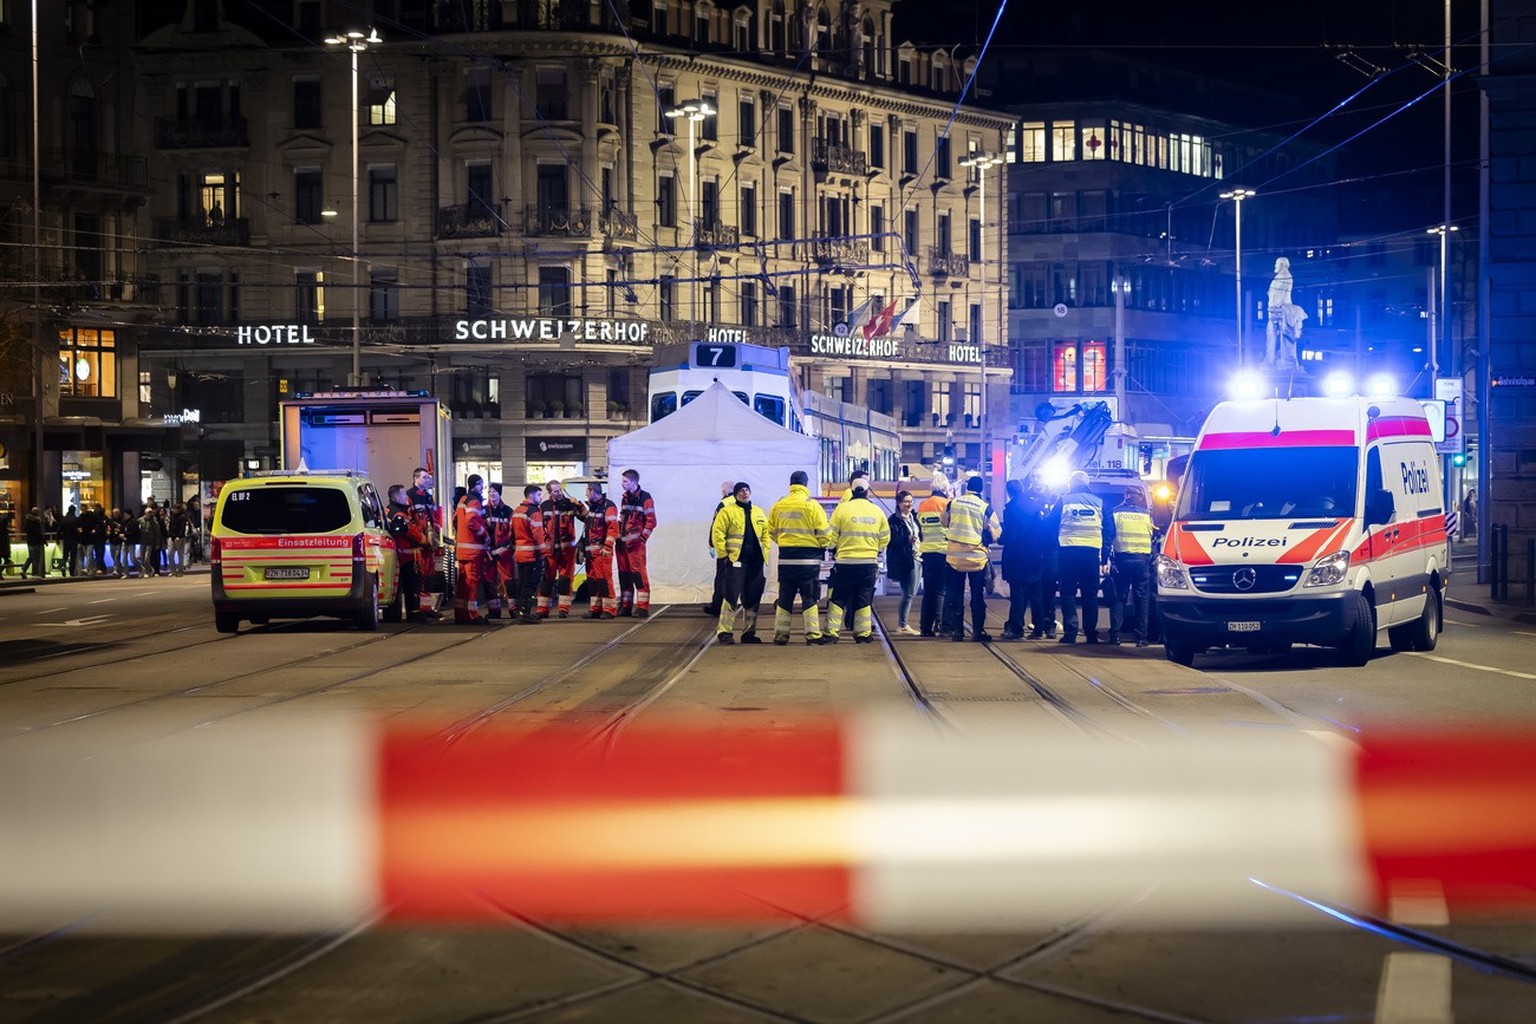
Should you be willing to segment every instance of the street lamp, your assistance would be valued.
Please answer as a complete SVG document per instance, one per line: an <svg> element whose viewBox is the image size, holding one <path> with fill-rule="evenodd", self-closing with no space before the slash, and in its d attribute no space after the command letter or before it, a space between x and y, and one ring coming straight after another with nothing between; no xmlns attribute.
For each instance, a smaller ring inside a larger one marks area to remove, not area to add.
<svg viewBox="0 0 1536 1024"><path fill-rule="evenodd" d="M1253 189L1237 188L1220 194L1220 199L1233 201L1235 205L1235 261L1238 358L1240 367L1246 365L1246 322L1242 284L1241 258L1242 254L1241 214L1243 201L1257 195Z"/></svg>
<svg viewBox="0 0 1536 1024"><path fill-rule="evenodd" d="M698 124L718 112L708 101L696 99L682 101L664 111L664 116L671 120L685 119L688 125L689 187L688 217L692 225L693 271L690 292L691 317L697 334L698 318L697 302L699 283L699 267L698 244L699 223L695 211L697 164L696 133Z"/></svg>
<svg viewBox="0 0 1536 1024"><path fill-rule="evenodd" d="M1448 343L1450 338L1450 321L1449 290L1447 286L1448 244L1450 234L1459 230L1456 225L1441 224L1426 230L1428 234L1439 236L1439 278L1440 286L1438 290L1432 286L1430 290L1430 314L1429 365L1431 380L1439 375L1439 347L1443 343ZM1446 366L1454 366L1449 344L1446 344ZM1444 301L1436 301L1437 294L1445 297Z"/></svg>
<svg viewBox="0 0 1536 1024"><path fill-rule="evenodd" d="M359 237L360 180L359 169L359 54L370 46L383 43L376 29L370 27L367 33L354 29L325 39L327 46L344 46L351 53L351 148L353 288L352 299L352 366L348 385L357 386L362 385L361 360L361 261Z"/></svg>
<svg viewBox="0 0 1536 1024"><path fill-rule="evenodd" d="M1004 159L998 155L980 151L971 153L960 161L960 166L974 169L978 186L979 258L984 297L986 280L985 267L985 191L986 171L1004 164ZM980 470L984 478L990 475L991 455L987 432L988 395L987 368L987 350L983 339L975 339L979 348L981 377L979 420L981 461ZM1001 341L1001 317L1002 245L1000 237L999 248L999 341Z"/></svg>

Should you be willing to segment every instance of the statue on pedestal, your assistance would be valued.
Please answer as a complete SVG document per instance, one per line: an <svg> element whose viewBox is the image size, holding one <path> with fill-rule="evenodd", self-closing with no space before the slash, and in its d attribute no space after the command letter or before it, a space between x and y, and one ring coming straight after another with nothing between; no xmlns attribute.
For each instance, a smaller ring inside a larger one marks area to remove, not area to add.
<svg viewBox="0 0 1536 1024"><path fill-rule="evenodd" d="M1275 263L1275 275L1268 290L1265 366L1298 368L1297 346L1307 314L1305 310L1291 302L1293 280L1288 259L1280 256Z"/></svg>

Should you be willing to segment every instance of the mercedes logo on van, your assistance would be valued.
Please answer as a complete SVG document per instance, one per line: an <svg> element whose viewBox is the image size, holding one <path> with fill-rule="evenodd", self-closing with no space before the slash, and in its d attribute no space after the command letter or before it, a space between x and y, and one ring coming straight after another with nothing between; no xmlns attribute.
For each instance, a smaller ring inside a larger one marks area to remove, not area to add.
<svg viewBox="0 0 1536 1024"><path fill-rule="evenodd" d="M1235 589L1245 592L1251 590L1257 583L1257 571L1251 567L1241 567L1233 573L1233 585Z"/></svg>

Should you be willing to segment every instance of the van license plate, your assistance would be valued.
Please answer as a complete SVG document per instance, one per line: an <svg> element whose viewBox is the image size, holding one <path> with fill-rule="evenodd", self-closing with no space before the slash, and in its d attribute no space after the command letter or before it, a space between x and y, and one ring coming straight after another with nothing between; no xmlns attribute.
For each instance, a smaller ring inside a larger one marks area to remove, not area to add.
<svg viewBox="0 0 1536 1024"><path fill-rule="evenodd" d="M264 580L308 580L310 576L310 569L306 567L269 567L264 570Z"/></svg>
<svg viewBox="0 0 1536 1024"><path fill-rule="evenodd" d="M1259 621L1229 621L1226 628L1230 632L1258 632L1262 626Z"/></svg>

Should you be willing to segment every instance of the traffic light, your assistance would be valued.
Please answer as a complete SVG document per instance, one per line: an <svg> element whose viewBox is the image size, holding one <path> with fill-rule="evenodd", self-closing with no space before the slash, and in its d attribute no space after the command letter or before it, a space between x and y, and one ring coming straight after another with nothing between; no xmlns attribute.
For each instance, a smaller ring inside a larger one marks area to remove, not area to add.
<svg viewBox="0 0 1536 1024"><path fill-rule="evenodd" d="M1462 467L1466 465L1467 461L1467 456L1465 452L1452 453L1451 460L1452 465L1456 467Z"/></svg>

